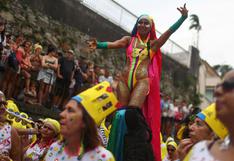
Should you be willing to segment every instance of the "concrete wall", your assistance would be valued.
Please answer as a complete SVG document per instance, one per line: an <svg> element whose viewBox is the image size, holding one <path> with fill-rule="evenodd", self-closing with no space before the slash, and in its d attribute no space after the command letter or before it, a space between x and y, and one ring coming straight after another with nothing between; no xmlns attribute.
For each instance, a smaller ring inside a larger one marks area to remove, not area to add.
<svg viewBox="0 0 234 161"><path fill-rule="evenodd" d="M221 78L216 74L211 70L213 70L211 66L206 62L202 60L201 63L199 70L199 80L197 85L199 90L198 92L204 97L202 97L201 108L205 108L206 107L210 104L213 103L207 98L206 94L206 90L209 89L210 89L214 90L216 85L221 81Z"/></svg>
<svg viewBox="0 0 234 161"><path fill-rule="evenodd" d="M109 40L109 41L118 39L125 35L126 35L130 34L128 33L118 26L115 25L101 16L95 13L91 10L78 2L80 1L74 0L25 0L25 2L31 6L31 7L40 11L45 14L50 16L54 19L66 24L72 26L76 28L82 32L94 37L98 39L103 41L105 40Z"/></svg>

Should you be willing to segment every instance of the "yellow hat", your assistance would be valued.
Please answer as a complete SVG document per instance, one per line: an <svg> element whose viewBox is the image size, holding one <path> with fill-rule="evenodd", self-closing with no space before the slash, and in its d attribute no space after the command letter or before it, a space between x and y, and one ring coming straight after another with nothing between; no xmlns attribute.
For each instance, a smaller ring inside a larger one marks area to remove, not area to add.
<svg viewBox="0 0 234 161"><path fill-rule="evenodd" d="M49 124L52 129L53 129L56 134L60 133L60 124L57 120L49 118L47 118L44 120L44 124Z"/></svg>
<svg viewBox="0 0 234 161"><path fill-rule="evenodd" d="M112 113L118 108L120 104L119 104L117 99L111 89L109 82L105 81L103 82L98 84L91 88L90 88L76 96L75 96L71 99L75 100L83 106L89 114L94 120L98 126L100 125L104 118Z"/></svg>
<svg viewBox="0 0 234 161"><path fill-rule="evenodd" d="M174 147L176 150L178 146L176 142L174 141L169 141L167 144L167 146L170 145Z"/></svg>
<svg viewBox="0 0 234 161"><path fill-rule="evenodd" d="M37 50L35 49L40 48L42 50L43 49L41 45L37 44L34 45L34 50Z"/></svg>
<svg viewBox="0 0 234 161"><path fill-rule="evenodd" d="M228 132L226 128L216 117L215 103L214 103L210 105L199 113L198 112L197 117L206 122L208 125L213 131L216 135L222 139L224 139L228 134Z"/></svg>
<svg viewBox="0 0 234 161"><path fill-rule="evenodd" d="M165 143L167 144L168 142L173 141L174 141L174 138L170 137L168 137Z"/></svg>

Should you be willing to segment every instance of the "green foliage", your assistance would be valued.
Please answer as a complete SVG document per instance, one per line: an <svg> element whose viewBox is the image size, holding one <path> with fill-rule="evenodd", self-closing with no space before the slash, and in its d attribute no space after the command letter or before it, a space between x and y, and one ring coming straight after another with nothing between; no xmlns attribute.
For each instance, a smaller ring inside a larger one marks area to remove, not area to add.
<svg viewBox="0 0 234 161"><path fill-rule="evenodd" d="M190 20L192 21L190 26L189 29L194 29L198 31L202 30L201 29L200 20L199 22L199 17L197 15L193 14L189 16L191 17Z"/></svg>
<svg viewBox="0 0 234 161"><path fill-rule="evenodd" d="M224 65L216 64L218 65L214 65L213 67L220 76L222 77L229 71L233 69L233 67L229 65L225 64Z"/></svg>
<svg viewBox="0 0 234 161"><path fill-rule="evenodd" d="M193 105L196 107L200 105L202 100L201 99L202 95L197 93L195 89L192 96L191 94L192 98L191 96L190 99Z"/></svg>
<svg viewBox="0 0 234 161"><path fill-rule="evenodd" d="M0 12L1 10L5 11L9 11L8 4L9 3L8 0L0 0Z"/></svg>

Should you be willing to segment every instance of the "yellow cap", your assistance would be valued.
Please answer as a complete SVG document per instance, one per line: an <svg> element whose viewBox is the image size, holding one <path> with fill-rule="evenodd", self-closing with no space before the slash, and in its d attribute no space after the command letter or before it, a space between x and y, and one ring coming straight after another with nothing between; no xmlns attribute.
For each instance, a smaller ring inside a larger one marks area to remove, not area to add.
<svg viewBox="0 0 234 161"><path fill-rule="evenodd" d="M118 108L120 104L119 104L117 99L112 91L110 84L106 81L103 82L98 84L93 87L88 89L85 91L71 98L75 100L79 103L84 107L89 114L94 120L98 126L100 125L104 118L112 113Z"/></svg>
<svg viewBox="0 0 234 161"><path fill-rule="evenodd" d="M170 145L174 147L176 150L178 146L176 142L174 141L169 141L167 144L167 146Z"/></svg>
<svg viewBox="0 0 234 161"><path fill-rule="evenodd" d="M218 120L216 116L215 103L214 103L210 105L199 113L198 112L197 117L206 122L208 125L213 131L216 135L222 139L224 139L228 134L228 132L226 128L221 122L222 121Z"/></svg>
<svg viewBox="0 0 234 161"><path fill-rule="evenodd" d="M44 120L44 124L49 124L52 129L53 129L56 134L60 133L60 124L57 120L49 118L47 118Z"/></svg>
<svg viewBox="0 0 234 161"><path fill-rule="evenodd" d="M35 49L40 48L42 50L43 49L41 45L39 44L35 44L34 46L34 50L37 50Z"/></svg>
<svg viewBox="0 0 234 161"><path fill-rule="evenodd" d="M173 141L174 141L174 138L170 137L168 137L165 143L167 144L168 142Z"/></svg>

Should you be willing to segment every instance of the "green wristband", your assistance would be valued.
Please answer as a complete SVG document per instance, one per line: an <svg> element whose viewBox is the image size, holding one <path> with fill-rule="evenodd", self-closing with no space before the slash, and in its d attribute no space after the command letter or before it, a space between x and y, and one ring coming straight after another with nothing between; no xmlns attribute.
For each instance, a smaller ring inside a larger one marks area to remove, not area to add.
<svg viewBox="0 0 234 161"><path fill-rule="evenodd" d="M181 25L187 17L188 16L184 16L184 15L180 17L177 21L177 22L172 25L169 29L173 34Z"/></svg>
<svg viewBox="0 0 234 161"><path fill-rule="evenodd" d="M108 47L108 43L106 42L97 42L97 49L107 49Z"/></svg>

